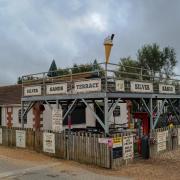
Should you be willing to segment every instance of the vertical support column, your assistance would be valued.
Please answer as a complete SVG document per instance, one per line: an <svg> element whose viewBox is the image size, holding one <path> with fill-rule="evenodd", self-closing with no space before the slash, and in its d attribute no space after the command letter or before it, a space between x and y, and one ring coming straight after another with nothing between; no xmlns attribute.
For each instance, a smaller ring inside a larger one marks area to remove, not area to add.
<svg viewBox="0 0 180 180"><path fill-rule="evenodd" d="M10 128L13 126L13 107L12 106L8 106L7 108L6 106L6 114L7 118L6 119L7 123L7 127Z"/></svg>
<svg viewBox="0 0 180 180"><path fill-rule="evenodd" d="M140 73L140 80L143 80L143 73L142 68L141 66Z"/></svg>
<svg viewBox="0 0 180 180"><path fill-rule="evenodd" d="M108 115L108 99L106 96L104 99L104 119L105 129L105 133L106 135L109 134L109 128Z"/></svg>
<svg viewBox="0 0 180 180"><path fill-rule="evenodd" d="M153 105L152 98L150 98L150 103L149 101L150 109L150 129L154 129L153 122Z"/></svg>
<svg viewBox="0 0 180 180"><path fill-rule="evenodd" d="M105 91L107 94L107 63L105 63Z"/></svg>
<svg viewBox="0 0 180 180"><path fill-rule="evenodd" d="M71 82L73 82L72 69L69 69L70 73L70 92L73 93L73 83Z"/></svg>
<svg viewBox="0 0 180 180"><path fill-rule="evenodd" d="M43 92L43 96L47 95L46 94L46 90L45 81L45 73L43 73L43 88L42 86Z"/></svg>
<svg viewBox="0 0 180 180"><path fill-rule="evenodd" d="M24 103L25 102L21 101L21 116L22 128L24 128L24 115L23 117L24 111Z"/></svg>
<svg viewBox="0 0 180 180"><path fill-rule="evenodd" d="M59 109L59 102L60 101L56 100L56 108Z"/></svg>
<svg viewBox="0 0 180 180"><path fill-rule="evenodd" d="M109 129L108 116L108 112L109 108L108 105L107 90L107 61L105 64L105 89L106 97L104 99L104 118L105 132L106 137L107 135L108 133L109 135Z"/></svg>
<svg viewBox="0 0 180 180"><path fill-rule="evenodd" d="M126 101L127 112L128 126L129 130L130 128L131 118L131 114L132 102L129 100Z"/></svg>

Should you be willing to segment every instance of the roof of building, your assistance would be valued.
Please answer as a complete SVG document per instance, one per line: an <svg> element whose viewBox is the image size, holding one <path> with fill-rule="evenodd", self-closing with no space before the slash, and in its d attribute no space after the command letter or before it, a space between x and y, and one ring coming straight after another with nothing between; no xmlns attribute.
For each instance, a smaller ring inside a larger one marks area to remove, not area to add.
<svg viewBox="0 0 180 180"><path fill-rule="evenodd" d="M0 86L0 105L16 104L21 104L22 89L22 85L10 85L8 86Z"/></svg>

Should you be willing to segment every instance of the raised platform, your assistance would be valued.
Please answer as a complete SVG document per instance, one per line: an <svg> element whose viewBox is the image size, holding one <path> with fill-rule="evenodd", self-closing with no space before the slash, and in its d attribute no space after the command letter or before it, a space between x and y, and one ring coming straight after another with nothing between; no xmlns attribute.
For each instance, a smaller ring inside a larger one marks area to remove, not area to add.
<svg viewBox="0 0 180 180"><path fill-rule="evenodd" d="M118 99L118 98L130 100L131 99L135 99L144 98L161 100L166 99L180 99L180 95L172 94L163 94L145 93L133 93L121 92L123 93L117 92L106 93L104 92L94 92L92 93L71 94L55 95L35 96L23 97L22 97L21 101L41 101L48 100L46 101L61 100L67 100L82 99L100 99L108 97L106 98L110 99Z"/></svg>

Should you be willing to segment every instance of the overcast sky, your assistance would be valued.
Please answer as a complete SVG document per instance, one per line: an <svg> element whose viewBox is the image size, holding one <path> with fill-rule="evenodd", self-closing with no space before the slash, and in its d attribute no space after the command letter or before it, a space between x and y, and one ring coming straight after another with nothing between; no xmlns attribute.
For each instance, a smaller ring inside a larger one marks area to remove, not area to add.
<svg viewBox="0 0 180 180"><path fill-rule="evenodd" d="M97 59L102 62L104 58L104 52L103 41L106 36L112 33L115 33L114 45L111 56L111 62L117 63L121 57L129 56L136 58L137 50L143 45L149 43L157 42L161 47L168 46L175 47L177 54L177 61L180 56L180 1L178 0L99 0L0 0L0 84L6 84L15 83L18 76L25 74L47 71L54 58L58 67L65 67L70 66L74 63L87 63ZM178 68L175 69L178 73Z"/></svg>

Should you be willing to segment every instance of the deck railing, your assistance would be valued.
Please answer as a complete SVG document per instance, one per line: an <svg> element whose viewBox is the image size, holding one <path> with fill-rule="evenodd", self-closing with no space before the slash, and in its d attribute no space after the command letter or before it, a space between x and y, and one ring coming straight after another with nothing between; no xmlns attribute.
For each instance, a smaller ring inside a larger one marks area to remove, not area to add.
<svg viewBox="0 0 180 180"><path fill-rule="evenodd" d="M94 79L101 79L101 92L116 92L116 80L124 80L124 88L125 92L130 92L130 84L132 81L139 82L147 82L153 84L153 93L158 93L159 89L159 84L174 85L176 90L176 94L180 94L180 75L173 74L168 78L165 73L155 72L150 69L146 69L137 67L125 66L118 64L110 63L106 65L105 63L100 63L94 67L92 64L92 70L85 72L80 72L76 73L79 67L68 68L61 70L31 74L22 76L22 87L28 86L41 85L43 91L45 91L45 87L47 84L60 83L67 83L68 89L68 93L73 93L74 86L74 82L81 81L86 81ZM107 89L106 87L107 84Z"/></svg>

